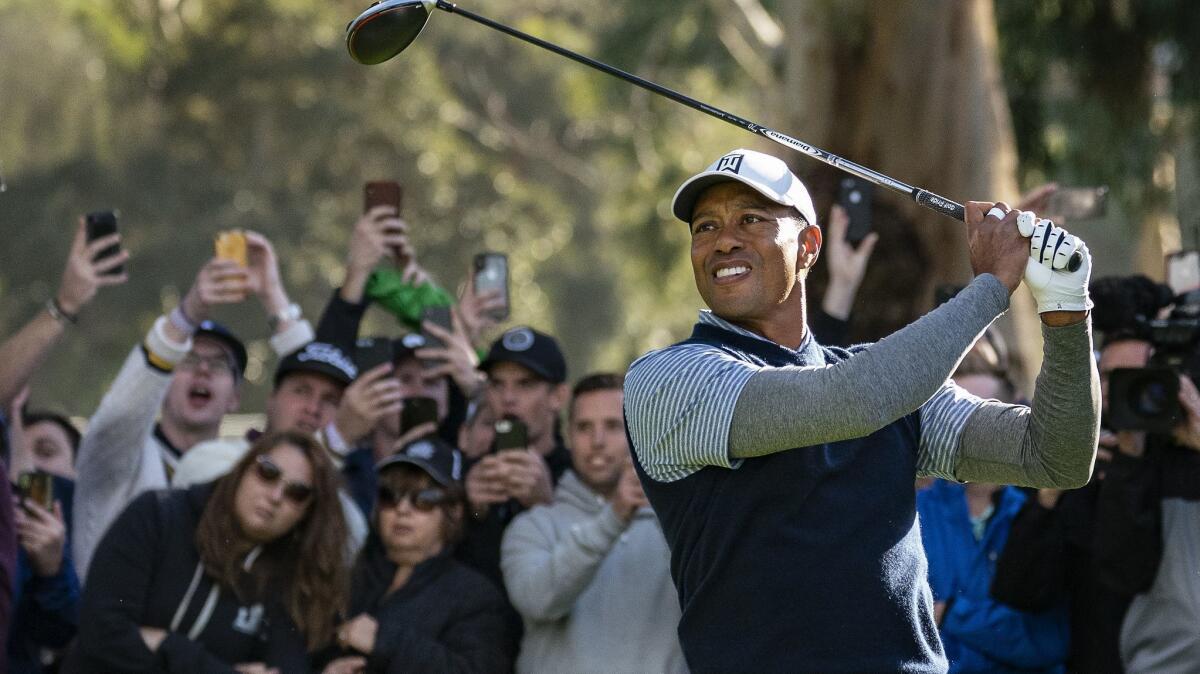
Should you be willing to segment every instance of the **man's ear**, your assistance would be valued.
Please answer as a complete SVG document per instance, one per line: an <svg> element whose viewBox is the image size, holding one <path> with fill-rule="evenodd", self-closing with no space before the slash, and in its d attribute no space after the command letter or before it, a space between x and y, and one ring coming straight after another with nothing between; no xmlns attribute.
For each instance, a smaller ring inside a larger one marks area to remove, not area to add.
<svg viewBox="0 0 1200 674"><path fill-rule="evenodd" d="M799 243L797 257L797 271L806 271L814 265L819 256L823 241L821 228L807 223L799 233Z"/></svg>
<svg viewBox="0 0 1200 674"><path fill-rule="evenodd" d="M569 387L564 383L553 386L551 390L551 402L556 413L560 413L567 403L570 393Z"/></svg>

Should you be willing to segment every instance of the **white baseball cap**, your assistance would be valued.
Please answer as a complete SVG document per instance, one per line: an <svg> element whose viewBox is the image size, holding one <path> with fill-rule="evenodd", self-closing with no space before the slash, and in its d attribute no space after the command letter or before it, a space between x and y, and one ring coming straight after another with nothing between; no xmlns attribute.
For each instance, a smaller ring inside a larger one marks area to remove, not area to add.
<svg viewBox="0 0 1200 674"><path fill-rule="evenodd" d="M736 149L726 154L711 164L702 172L685 181L678 189L673 199L672 211L675 216L686 223L690 223L695 203L703 191L714 184L731 180L739 181L751 187L769 199L782 205L795 207L809 224L818 225L811 198L804 184L795 176L781 159L764 153L746 149Z"/></svg>

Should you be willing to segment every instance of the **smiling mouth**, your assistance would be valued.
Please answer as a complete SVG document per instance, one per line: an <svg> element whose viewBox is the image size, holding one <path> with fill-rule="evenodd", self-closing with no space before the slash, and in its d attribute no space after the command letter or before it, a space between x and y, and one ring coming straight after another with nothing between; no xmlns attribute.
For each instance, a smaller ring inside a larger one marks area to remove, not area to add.
<svg viewBox="0 0 1200 674"><path fill-rule="evenodd" d="M721 266L713 272L713 278L718 282L730 282L738 280L748 275L750 268L748 265Z"/></svg>

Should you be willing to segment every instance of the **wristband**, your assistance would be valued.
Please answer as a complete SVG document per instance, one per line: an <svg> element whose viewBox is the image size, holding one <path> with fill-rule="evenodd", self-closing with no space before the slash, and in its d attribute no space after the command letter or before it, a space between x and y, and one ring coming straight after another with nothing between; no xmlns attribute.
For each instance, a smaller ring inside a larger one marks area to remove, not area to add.
<svg viewBox="0 0 1200 674"><path fill-rule="evenodd" d="M52 297L47 300L45 307L48 314L57 321L64 326L77 323L78 316L65 311L59 304L56 298Z"/></svg>
<svg viewBox="0 0 1200 674"><path fill-rule="evenodd" d="M187 335L191 335L195 333L197 329L196 325L190 321L180 306L176 306L168 315L168 319L171 324L182 332Z"/></svg>

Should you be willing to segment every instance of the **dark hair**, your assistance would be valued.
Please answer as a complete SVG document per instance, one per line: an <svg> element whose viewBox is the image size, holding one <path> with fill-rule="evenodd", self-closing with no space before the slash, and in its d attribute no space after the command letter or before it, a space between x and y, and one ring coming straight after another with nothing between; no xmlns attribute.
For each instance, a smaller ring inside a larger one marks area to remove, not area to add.
<svg viewBox="0 0 1200 674"><path fill-rule="evenodd" d="M50 411L40 410L23 410L21 414L22 424L26 428L38 423L48 422L58 425L68 437L71 446L73 462L81 440L81 433L67 417Z"/></svg>
<svg viewBox="0 0 1200 674"><path fill-rule="evenodd" d="M378 483L381 488L386 488L398 493L403 493L430 487L445 489L450 498L439 507L443 514L442 527L442 538L445 548L450 548L462 538L465 526L464 515L465 494L462 488L456 485L446 486L440 484L421 468L412 464L398 463L381 470L378 476ZM378 529L379 504L377 502L372 524Z"/></svg>
<svg viewBox="0 0 1200 674"><path fill-rule="evenodd" d="M578 381L572 389L571 400L569 408L571 416L573 416L575 404L578 398L589 393L611 390L623 391L625 375L621 373L603 372L587 375Z"/></svg>
<svg viewBox="0 0 1200 674"><path fill-rule="evenodd" d="M1004 390L1005 402L1014 402L1018 397L1018 390L1012 378L1008 349L1004 339L994 326L988 328L965 356L954 373L954 376L985 375L993 377L1000 381Z"/></svg>
<svg viewBox="0 0 1200 674"><path fill-rule="evenodd" d="M229 473L218 480L197 527L195 543L207 571L221 584L232 589L242 601L249 597L262 598L273 592L280 597L287 613L305 635L310 650L315 650L329 643L333 635L336 619L347 603L349 571L346 547L348 536L338 490L338 473L322 446L310 436L295 431L268 433L257 440ZM245 536L236 517L235 502L239 486L258 457L282 445L292 445L304 454L311 467L313 492L304 517L289 533L262 546L262 551L249 572L242 569L245 558L258 544Z"/></svg>

